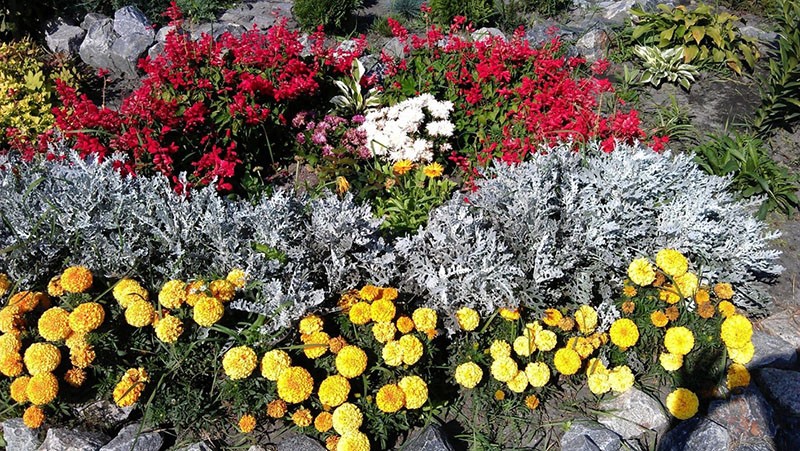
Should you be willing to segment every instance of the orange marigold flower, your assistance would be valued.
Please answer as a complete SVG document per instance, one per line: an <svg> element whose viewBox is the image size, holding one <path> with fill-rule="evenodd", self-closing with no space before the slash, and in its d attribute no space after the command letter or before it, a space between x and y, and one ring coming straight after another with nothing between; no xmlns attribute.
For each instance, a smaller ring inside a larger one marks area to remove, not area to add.
<svg viewBox="0 0 800 451"><path fill-rule="evenodd" d="M705 319L708 319L714 316L715 310L714 305L709 302L705 303L697 305L697 312L699 316Z"/></svg>
<svg viewBox="0 0 800 451"><path fill-rule="evenodd" d="M307 427L312 424L313 418L311 411L305 408L301 408L296 411L292 414L292 420L296 426L301 427Z"/></svg>
<svg viewBox="0 0 800 451"><path fill-rule="evenodd" d="M679 311L677 307L678 306L673 305L665 309L665 314L669 320L674 322L678 319L679 315Z"/></svg>
<svg viewBox="0 0 800 451"><path fill-rule="evenodd" d="M33 429L38 429L43 424L45 417L43 410L39 407L34 405L35 406L29 406L25 411L23 415L23 422L28 428Z"/></svg>
<svg viewBox="0 0 800 451"><path fill-rule="evenodd" d="M287 403L279 398L268 403L267 408L267 415L273 418L281 418L285 416L287 411Z"/></svg>
<svg viewBox="0 0 800 451"><path fill-rule="evenodd" d="M661 310L657 310L652 313L650 317L652 323L657 327L665 327L669 320L665 313Z"/></svg>
<svg viewBox="0 0 800 451"><path fill-rule="evenodd" d="M86 373L83 369L79 368L72 368L65 373L64 378L65 382L71 386L77 388L81 387L85 381L87 377Z"/></svg>
<svg viewBox="0 0 800 451"><path fill-rule="evenodd" d="M91 288L93 281L92 273L84 266L73 266L66 269L61 275L60 282L64 290L71 293L82 293Z"/></svg>
<svg viewBox="0 0 800 451"><path fill-rule="evenodd" d="M405 334L410 333L414 328L414 322L410 317L406 316L402 316L397 319L396 324L397 329L400 333Z"/></svg>
<svg viewBox="0 0 800 451"><path fill-rule="evenodd" d="M105 318L105 312L102 306L95 302L87 302L79 305L70 313L69 320L69 325L72 331L78 334L85 334L95 330L102 324Z"/></svg>
<svg viewBox="0 0 800 451"><path fill-rule="evenodd" d="M250 414L246 414L241 417L238 422L238 426L241 432L246 434L251 432L255 429L256 425L256 418Z"/></svg>
<svg viewBox="0 0 800 451"><path fill-rule="evenodd" d="M530 394L532 395L527 396L525 400L525 403L527 407L531 410L535 410L539 407L540 402L539 398L534 394Z"/></svg>
<svg viewBox="0 0 800 451"><path fill-rule="evenodd" d="M621 307L622 312L626 314L630 314L634 312L635 308L635 303L631 301L624 301Z"/></svg>

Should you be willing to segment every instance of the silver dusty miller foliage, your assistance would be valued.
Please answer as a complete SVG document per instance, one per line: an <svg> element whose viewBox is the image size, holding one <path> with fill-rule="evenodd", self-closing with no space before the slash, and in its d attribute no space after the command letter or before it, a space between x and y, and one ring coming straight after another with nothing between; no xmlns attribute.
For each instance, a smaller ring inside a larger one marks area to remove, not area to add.
<svg viewBox="0 0 800 451"><path fill-rule="evenodd" d="M401 239L395 248L403 263L402 288L428 299L448 313L461 306L472 306L487 314L498 308L522 304L538 311L554 305L588 303L597 306L606 327L618 314L612 303L631 259L642 256L652 258L661 248L675 248L685 253L704 278L713 281L731 281L738 290L734 302L752 314L763 312L770 302L763 285L772 280L784 269L776 263L780 252L770 248L768 243L780 235L752 216L753 205L737 201L727 189L731 181L703 173L687 155L662 155L642 147L619 145L613 153L603 154L595 144L577 154L567 145L555 147L519 166L495 165L475 193L455 195L451 201L431 213L429 223L414 236Z"/></svg>
<svg viewBox="0 0 800 451"><path fill-rule="evenodd" d="M253 203L225 199L209 187L192 191L188 196L176 195L164 177L121 177L112 169L113 159L97 164L71 155L67 162L53 162L30 165L18 164L15 171L0 171L0 267L23 285L41 282L71 264L84 264L101 276L113 279L128 276L138 277L156 289L168 279L208 275L224 275L233 268L244 269L254 283L253 297L233 302L232 307L270 316L266 328L271 330L288 324L328 298L363 283L387 284L393 275L394 254L379 235L380 221L372 217L369 207L356 205L349 196L341 199L331 194L315 200L282 189Z"/></svg>

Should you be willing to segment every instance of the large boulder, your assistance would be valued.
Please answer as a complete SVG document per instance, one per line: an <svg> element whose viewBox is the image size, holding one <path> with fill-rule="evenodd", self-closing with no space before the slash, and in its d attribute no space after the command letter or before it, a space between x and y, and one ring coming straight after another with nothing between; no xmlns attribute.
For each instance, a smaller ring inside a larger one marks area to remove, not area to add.
<svg viewBox="0 0 800 451"><path fill-rule="evenodd" d="M149 36L152 42L155 32L152 25L142 11L135 6L126 6L116 11L114 17L114 31L122 37L130 35L137 34Z"/></svg>
<svg viewBox="0 0 800 451"><path fill-rule="evenodd" d="M594 29L587 32L576 42L575 46L578 52L590 63L602 59L606 58L610 46L611 40L608 32L603 29Z"/></svg>
<svg viewBox="0 0 800 451"><path fill-rule="evenodd" d="M6 445L6 449L17 451L34 451L40 446L41 442L37 431L27 427L21 418L15 418L4 421L2 424L3 435Z"/></svg>
<svg viewBox="0 0 800 451"><path fill-rule="evenodd" d="M599 409L605 413L598 416L598 422L618 434L624 439L637 437L651 430L659 434L665 432L669 425L669 419L661 406L660 402L651 396L635 388L631 388L615 398L605 400L599 404Z"/></svg>
<svg viewBox="0 0 800 451"><path fill-rule="evenodd" d="M38 451L97 451L111 439L102 434L63 428L52 428L48 430L46 437Z"/></svg>
<svg viewBox="0 0 800 451"><path fill-rule="evenodd" d="M63 53L69 55L73 55L77 53L85 35L86 31L80 27L61 23L56 28L53 32L49 32L45 34L45 38L48 48L55 53Z"/></svg>
<svg viewBox="0 0 800 451"><path fill-rule="evenodd" d="M159 433L155 432L144 432L140 433L140 424L132 424L122 428L115 438L102 447L99 451L128 451L132 450L141 451L159 451L163 445L163 439Z"/></svg>
<svg viewBox="0 0 800 451"><path fill-rule="evenodd" d="M768 366L772 367L787 368L793 367L797 361L797 351L792 345L779 337L760 331L753 332L752 340L755 351L752 360L746 365L750 370Z"/></svg>
<svg viewBox="0 0 800 451"><path fill-rule="evenodd" d="M113 20L106 18L94 20L89 27L85 37L79 48L79 54L82 60L87 64L95 68L111 69L113 66L113 62L111 58L111 49L117 36L113 28Z"/></svg>
<svg viewBox="0 0 800 451"><path fill-rule="evenodd" d="M622 445L622 440L620 436L614 432L599 424L586 420L573 422L565 432L561 439L560 444L562 450L579 451L618 451Z"/></svg>
<svg viewBox="0 0 800 451"><path fill-rule="evenodd" d="M725 428L713 421L706 418L694 418L679 423L675 428L671 430L664 436L659 444L658 451L722 451L727 450L730 443L730 439Z"/></svg>
<svg viewBox="0 0 800 451"><path fill-rule="evenodd" d="M791 415L796 416L800 416L800 372L785 370L774 368L765 368L759 371L757 379L760 386L767 398L773 401L773 405Z"/></svg>
<svg viewBox="0 0 800 451"><path fill-rule="evenodd" d="M707 418L712 421L724 426L731 440L738 443L752 443L765 442L770 444L774 443L777 431L776 423L773 419L773 409L755 386L751 385L740 394L735 394L726 400L719 400L712 402L709 406Z"/></svg>
<svg viewBox="0 0 800 451"><path fill-rule="evenodd" d="M128 77L133 78L137 76L138 71L137 67L139 59L146 53L152 42L152 36L135 33L122 36L115 41L111 49L111 57L115 72L121 73Z"/></svg>
<svg viewBox="0 0 800 451"><path fill-rule="evenodd" d="M321 445L318 441L305 435L297 434L290 437L284 440L277 445L277 451L295 451L299 450L316 451L325 451L325 447Z"/></svg>
<svg viewBox="0 0 800 451"><path fill-rule="evenodd" d="M430 425L415 437L409 440L403 447L404 450L409 451L454 451L453 447L444 433L438 426Z"/></svg>

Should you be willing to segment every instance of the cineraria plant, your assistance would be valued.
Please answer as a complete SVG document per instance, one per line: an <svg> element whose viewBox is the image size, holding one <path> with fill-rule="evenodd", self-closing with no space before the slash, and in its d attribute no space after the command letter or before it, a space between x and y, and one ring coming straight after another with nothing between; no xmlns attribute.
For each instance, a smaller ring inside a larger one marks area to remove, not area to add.
<svg viewBox="0 0 800 451"><path fill-rule="evenodd" d="M752 216L752 203L737 201L727 190L730 180L704 174L686 155L661 155L645 148L618 144L611 154L601 152L599 143L593 143L580 155L572 151L572 144L556 146L518 166L496 164L475 193L455 195L450 202L432 211L428 225L411 237L400 239L396 247L403 266L401 288L419 295L449 312L466 305L488 313L499 307L523 305L539 311L554 303L595 303L606 326L618 315L612 304L612 293L625 273L626 262L640 255L649 255L662 248L674 248L684 252L700 265L704 276L731 281L738 290L733 302L755 316L770 304L763 287L784 269L776 263L780 252L769 247L769 242L780 235Z"/></svg>

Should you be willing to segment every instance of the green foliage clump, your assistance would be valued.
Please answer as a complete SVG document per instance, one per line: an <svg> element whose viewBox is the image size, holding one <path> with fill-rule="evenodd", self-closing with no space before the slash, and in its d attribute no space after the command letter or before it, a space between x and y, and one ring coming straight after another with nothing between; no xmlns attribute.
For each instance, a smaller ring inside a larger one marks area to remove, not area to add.
<svg viewBox="0 0 800 451"><path fill-rule="evenodd" d="M630 10L639 18L631 36L632 40L648 45L656 45L660 48L683 48L683 63L693 63L697 65L708 63L718 64L724 63L737 74L741 74L743 69L753 70L760 55L756 47L756 39L743 36L736 31L736 23L740 18L726 12L714 13L709 5L700 4L695 10L687 10L686 6L669 7L665 5L658 5L660 12L649 13L635 7Z"/></svg>
<svg viewBox="0 0 800 451"><path fill-rule="evenodd" d="M455 16L462 16L466 17L468 22L471 22L477 25L483 25L488 23L495 13L493 2L490 0L431 0L429 4L431 17L434 22L444 25L449 25Z"/></svg>
<svg viewBox="0 0 800 451"><path fill-rule="evenodd" d="M402 17L407 20L419 17L421 13L421 8L424 3L424 0L392 0L390 7L391 13L402 16Z"/></svg>
<svg viewBox="0 0 800 451"><path fill-rule="evenodd" d="M762 219L770 212L775 210L790 216L800 207L797 193L800 188L800 177L790 172L788 168L775 162L769 155L763 141L749 134L737 134L733 136L711 136L709 141L695 147L695 162L707 173L722 176L732 176L733 182L732 187L744 198L759 196L767 196L758 212L758 217Z"/></svg>
<svg viewBox="0 0 800 451"><path fill-rule="evenodd" d="M321 25L326 29L331 30L341 30L352 18L354 12L362 6L362 0L295 0L293 8L293 15L301 27L308 30L314 29Z"/></svg>

